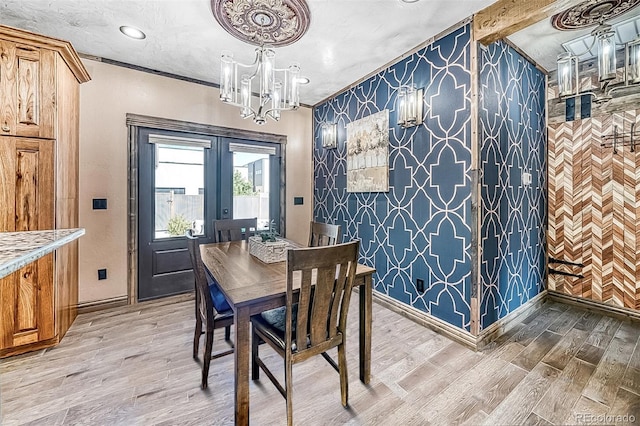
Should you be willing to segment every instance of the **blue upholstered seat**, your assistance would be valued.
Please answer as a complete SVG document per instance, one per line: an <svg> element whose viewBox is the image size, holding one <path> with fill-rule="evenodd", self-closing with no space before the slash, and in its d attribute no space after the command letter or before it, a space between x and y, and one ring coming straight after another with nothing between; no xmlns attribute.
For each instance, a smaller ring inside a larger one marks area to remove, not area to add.
<svg viewBox="0 0 640 426"><path fill-rule="evenodd" d="M210 273L209 271L205 269L209 289L215 310L219 313L231 310L230 306L224 295L219 288L218 284L215 279Z"/></svg>

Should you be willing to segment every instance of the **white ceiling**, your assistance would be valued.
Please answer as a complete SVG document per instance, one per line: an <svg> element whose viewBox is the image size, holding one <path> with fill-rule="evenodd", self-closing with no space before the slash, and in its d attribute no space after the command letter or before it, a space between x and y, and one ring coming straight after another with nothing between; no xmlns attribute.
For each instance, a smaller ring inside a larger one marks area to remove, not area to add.
<svg viewBox="0 0 640 426"><path fill-rule="evenodd" d="M79 52L208 82L219 83L220 54L224 49L233 51L236 60L249 63L254 59L254 47L237 40L223 30L213 17L209 0L0 0L0 24L12 26L70 41ZM284 67L296 61L301 65L303 75L309 77L311 83L301 88L301 100L304 104L313 105L332 95L425 41L491 4L494 0L423 0L413 3L405 3L399 0L307 0L311 11L311 25L306 35L295 44L276 49L277 67ZM132 40L118 32L121 25L136 26L147 34L146 40Z"/></svg>

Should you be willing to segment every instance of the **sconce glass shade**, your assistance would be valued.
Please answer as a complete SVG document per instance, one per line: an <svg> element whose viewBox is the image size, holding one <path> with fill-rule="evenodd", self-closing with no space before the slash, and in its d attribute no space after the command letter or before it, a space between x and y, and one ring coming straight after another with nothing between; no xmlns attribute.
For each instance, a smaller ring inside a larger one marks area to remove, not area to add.
<svg viewBox="0 0 640 426"><path fill-rule="evenodd" d="M247 65L235 61L232 54L228 52L223 52L221 60L220 100L224 102L239 107L241 118L253 118L255 123L261 125L265 123L268 116L278 122L282 111L295 110L300 106L299 93L299 79L300 68L296 63L285 69L275 69L275 53L273 49L258 47L256 51L256 58L252 64ZM239 69L247 73L239 76ZM252 98L253 93L258 95ZM240 84L237 83L240 76Z"/></svg>
<svg viewBox="0 0 640 426"><path fill-rule="evenodd" d="M577 89L577 77L578 59L569 52L565 52L558 55L557 62L557 76L558 80L559 96L562 97L574 95Z"/></svg>
<svg viewBox="0 0 640 426"><path fill-rule="evenodd" d="M321 131L322 143L323 148L331 149L337 147L337 124L329 124L327 123L322 125Z"/></svg>
<svg viewBox="0 0 640 426"><path fill-rule="evenodd" d="M634 84L640 83L640 37L631 42L627 46L627 61L626 65L627 69L627 78L629 83Z"/></svg>
<svg viewBox="0 0 640 426"><path fill-rule="evenodd" d="M398 119L397 124L404 128L415 126L420 124L423 122L422 115L423 89L416 89L414 85L400 87L398 91L397 103Z"/></svg>
<svg viewBox="0 0 640 426"><path fill-rule="evenodd" d="M594 30L594 34L597 38L598 66L599 81L601 82L611 80L616 77L616 55L615 42L614 38L615 34L609 27L599 27Z"/></svg>

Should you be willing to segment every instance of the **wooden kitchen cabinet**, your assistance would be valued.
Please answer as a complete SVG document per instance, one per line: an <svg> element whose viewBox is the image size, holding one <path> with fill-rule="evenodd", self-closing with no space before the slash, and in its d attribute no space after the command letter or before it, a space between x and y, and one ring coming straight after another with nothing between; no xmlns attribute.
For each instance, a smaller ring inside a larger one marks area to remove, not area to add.
<svg viewBox="0 0 640 426"><path fill-rule="evenodd" d="M0 191L0 203L3 207L0 222L0 231L24 231L54 229L54 140L12 137L3 137L0 143L0 180L2 184ZM50 254L26 266L20 270L0 280L0 306L2 306L2 320L0 324L0 350L48 340L55 337L53 285L53 255Z"/></svg>
<svg viewBox="0 0 640 426"><path fill-rule="evenodd" d="M0 85L2 96L0 110L2 114L0 122L0 134L45 138L54 138L55 134L54 124L55 114L55 51L34 47L4 40L0 40Z"/></svg>
<svg viewBox="0 0 640 426"><path fill-rule="evenodd" d="M0 25L0 232L78 228L79 84L88 81L90 77L71 45L67 42ZM78 298L78 245L75 241L36 261L0 280L0 358L54 345L62 338L75 318Z"/></svg>

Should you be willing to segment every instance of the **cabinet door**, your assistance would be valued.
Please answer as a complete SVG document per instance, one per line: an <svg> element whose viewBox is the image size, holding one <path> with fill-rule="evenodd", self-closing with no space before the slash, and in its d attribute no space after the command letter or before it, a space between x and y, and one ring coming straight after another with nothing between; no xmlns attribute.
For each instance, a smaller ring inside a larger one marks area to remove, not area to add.
<svg viewBox="0 0 640 426"><path fill-rule="evenodd" d="M37 140L25 138L0 137L0 231L26 231L50 229L54 228L53 179L54 140ZM14 273L0 280L0 305L2 309L0 324L0 349L4 349L50 339L54 337L53 290L53 254L49 254Z"/></svg>
<svg viewBox="0 0 640 426"><path fill-rule="evenodd" d="M16 117L17 95L16 44L8 41L0 40L0 92L3 96L0 96L0 135L15 135L17 122Z"/></svg>
<svg viewBox="0 0 640 426"><path fill-rule="evenodd" d="M49 254L13 273L0 280L0 304L2 308L2 320L0 324L0 350L7 349L51 339L55 336L53 294L53 254Z"/></svg>
<svg viewBox="0 0 640 426"><path fill-rule="evenodd" d="M55 100L55 52L0 40L0 90L3 95L0 101L0 134L45 138L54 138Z"/></svg>

